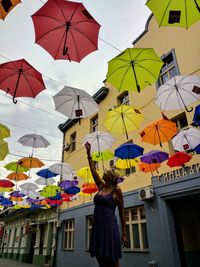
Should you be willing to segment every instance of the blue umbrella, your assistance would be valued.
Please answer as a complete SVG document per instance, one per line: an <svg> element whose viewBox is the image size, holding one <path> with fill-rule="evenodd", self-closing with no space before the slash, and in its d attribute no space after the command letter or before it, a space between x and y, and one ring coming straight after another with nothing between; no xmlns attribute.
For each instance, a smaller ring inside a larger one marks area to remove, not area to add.
<svg viewBox="0 0 200 267"><path fill-rule="evenodd" d="M196 154L200 154L200 144L198 145L194 148L194 149L196 153Z"/></svg>
<svg viewBox="0 0 200 267"><path fill-rule="evenodd" d="M72 195L79 193L80 192L80 188L76 186L71 186L73 187L70 187L64 190L65 193L70 194L74 194Z"/></svg>
<svg viewBox="0 0 200 267"><path fill-rule="evenodd" d="M193 119L192 125L196 126L200 126L200 103L199 105L195 107L195 109Z"/></svg>
<svg viewBox="0 0 200 267"><path fill-rule="evenodd" d="M1 200L1 206L8 207L9 207L13 206L13 202L8 199L9 198L3 198L5 199Z"/></svg>
<svg viewBox="0 0 200 267"><path fill-rule="evenodd" d="M48 199L55 200L59 200L63 197L61 197L61 193L57 193L56 196L50 197L48 197Z"/></svg>
<svg viewBox="0 0 200 267"><path fill-rule="evenodd" d="M118 147L115 151L114 156L122 159L133 159L137 157L142 155L144 150L145 149L135 144L131 143L126 143L128 144L124 144Z"/></svg>
<svg viewBox="0 0 200 267"><path fill-rule="evenodd" d="M57 176L58 174L51 171L47 168L48 169L43 169L37 172L36 174L39 176L47 179L50 178Z"/></svg>
<svg viewBox="0 0 200 267"><path fill-rule="evenodd" d="M165 152L157 150L153 150L155 151L150 151L150 152L145 154L141 156L141 162L145 162L149 164L154 163L161 163L169 158L169 154Z"/></svg>

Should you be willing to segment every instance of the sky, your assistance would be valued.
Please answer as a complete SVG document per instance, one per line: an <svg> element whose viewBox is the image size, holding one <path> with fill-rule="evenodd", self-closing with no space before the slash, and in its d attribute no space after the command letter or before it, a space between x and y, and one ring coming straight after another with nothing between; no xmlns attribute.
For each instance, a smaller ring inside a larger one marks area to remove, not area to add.
<svg viewBox="0 0 200 267"><path fill-rule="evenodd" d="M22 3L16 6L9 14L4 21L0 20L0 64L9 61L24 58L35 68L42 74L47 89L41 92L35 99L31 98L18 98L18 103L13 105L12 97L6 95L4 91L0 90L0 122L10 128L12 136L4 140L9 144L10 155L6 156L5 160L0 162L0 178L4 178L9 172L5 170L4 165L11 161L17 161L22 157L30 155L31 151L31 147L26 147L17 142L20 137L26 134L39 134L45 137L52 144L46 148L39 148L34 150L34 155L42 160L48 168L53 163L61 161L62 153L62 146L63 134L58 130L58 125L66 121L67 117L55 111L54 104L52 97L63 88L64 85L78 88L86 91L92 95L102 87L107 71L107 62L128 47L132 47L132 43L143 31L147 20L150 14L149 10L145 5L146 0L83 0L82 2L91 15L95 18L101 26L99 34L98 50L88 55L79 63L62 60L55 60L41 47L35 43L35 35L33 23L31 17L46 1L44 0L22 0ZM34 170L32 176L34 180Z"/></svg>

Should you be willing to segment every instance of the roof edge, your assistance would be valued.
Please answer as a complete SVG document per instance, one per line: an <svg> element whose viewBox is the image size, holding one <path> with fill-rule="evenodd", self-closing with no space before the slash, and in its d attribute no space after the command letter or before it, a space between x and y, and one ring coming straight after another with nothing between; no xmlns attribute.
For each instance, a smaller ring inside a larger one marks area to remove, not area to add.
<svg viewBox="0 0 200 267"><path fill-rule="evenodd" d="M153 12L148 18L145 25L145 29L132 43L133 45L137 43L146 33L147 31L148 33L148 29L150 21L153 16Z"/></svg>

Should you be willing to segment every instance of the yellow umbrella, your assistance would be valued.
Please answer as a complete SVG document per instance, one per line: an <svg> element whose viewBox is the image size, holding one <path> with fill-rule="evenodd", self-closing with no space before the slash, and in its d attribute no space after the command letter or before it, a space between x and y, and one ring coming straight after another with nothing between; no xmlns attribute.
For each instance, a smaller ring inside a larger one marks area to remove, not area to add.
<svg viewBox="0 0 200 267"><path fill-rule="evenodd" d="M112 133L123 134L125 133L128 140L128 132L138 129L140 127L140 123L144 120L144 116L141 113L139 109L132 106L122 105L112 110L107 112L106 117L104 122L104 126L106 127L108 131Z"/></svg>
<svg viewBox="0 0 200 267"><path fill-rule="evenodd" d="M114 158L114 155L112 151L108 150L104 150L103 152L93 152L92 154L92 158L93 160L98 162L102 160L106 161L110 160Z"/></svg>
<svg viewBox="0 0 200 267"><path fill-rule="evenodd" d="M5 138L10 137L10 131L8 127L0 123L0 139L4 139Z"/></svg>
<svg viewBox="0 0 200 267"><path fill-rule="evenodd" d="M85 180L87 181L85 182L91 183L95 182L94 181L92 174L89 167L84 167L80 169L79 169L77 173L77 176Z"/></svg>
<svg viewBox="0 0 200 267"><path fill-rule="evenodd" d="M139 162L139 160L137 159L118 159L116 162L116 168L122 169L126 169L137 166Z"/></svg>
<svg viewBox="0 0 200 267"><path fill-rule="evenodd" d="M4 160L4 159L9 152L7 141L6 143L4 140L0 140L0 161Z"/></svg>
<svg viewBox="0 0 200 267"><path fill-rule="evenodd" d="M13 190L13 188L5 187L0 187L0 192L12 192Z"/></svg>

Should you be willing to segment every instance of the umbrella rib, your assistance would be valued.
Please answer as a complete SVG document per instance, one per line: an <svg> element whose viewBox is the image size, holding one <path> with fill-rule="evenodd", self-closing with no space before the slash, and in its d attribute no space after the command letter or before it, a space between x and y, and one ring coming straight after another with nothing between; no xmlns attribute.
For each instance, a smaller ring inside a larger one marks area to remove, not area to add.
<svg viewBox="0 0 200 267"><path fill-rule="evenodd" d="M78 48L76 44L74 36L72 31L70 31L70 33L74 43L74 45L76 52L78 60L79 62L80 60L80 58L78 52Z"/></svg>
<svg viewBox="0 0 200 267"><path fill-rule="evenodd" d="M64 28L64 25L61 25L61 26L51 29L50 30L46 32L37 39L36 42L40 41L40 39L41 39L50 33L57 30L61 28Z"/></svg>
<svg viewBox="0 0 200 267"><path fill-rule="evenodd" d="M125 80L126 75L128 72L130 68L130 65L128 65L127 69L125 71L120 83L119 90L120 91L123 84L124 78ZM137 86L137 85L136 84L136 86Z"/></svg>
<svg viewBox="0 0 200 267"><path fill-rule="evenodd" d="M136 63L135 65L137 66L137 65L142 69L143 69L147 72L157 80L158 76L157 78L152 72L149 71L151 70L149 70L143 66L139 65L141 64Z"/></svg>
<svg viewBox="0 0 200 267"><path fill-rule="evenodd" d="M166 8L162 16L161 20L159 24L159 28L160 27L162 23L168 8L171 3L171 0L169 0L168 5L167 3Z"/></svg>
<svg viewBox="0 0 200 267"><path fill-rule="evenodd" d="M127 67L128 64L129 67L130 63L126 64L128 63L125 64L123 65L114 70L109 74L108 78L112 75L119 70L124 68Z"/></svg>
<svg viewBox="0 0 200 267"><path fill-rule="evenodd" d="M16 72L12 73L4 79L0 81L0 83L1 83L8 79L14 75L17 75L15 74L19 71L17 69Z"/></svg>
<svg viewBox="0 0 200 267"><path fill-rule="evenodd" d="M183 91L187 93L191 96L195 98L197 99L195 100L199 100L200 99L193 94L191 94L193 93L180 86L178 87ZM179 89L179 91L180 91L180 90Z"/></svg>
<svg viewBox="0 0 200 267"><path fill-rule="evenodd" d="M85 32L82 32L73 26L71 26L73 29L82 35L88 40L91 42L89 43L92 43L97 50L97 46L91 41L93 40L90 40L88 36L85 34L83 33Z"/></svg>
<svg viewBox="0 0 200 267"><path fill-rule="evenodd" d="M56 21L57 22L63 24L63 21L58 18L50 16L51 15L48 15L44 14L46 15L34 14L36 15L32 15L32 17L40 17L49 18Z"/></svg>
<svg viewBox="0 0 200 267"><path fill-rule="evenodd" d="M58 46L55 56L56 59L59 52L60 47L62 42L65 37L65 32L64 30L63 35Z"/></svg>

